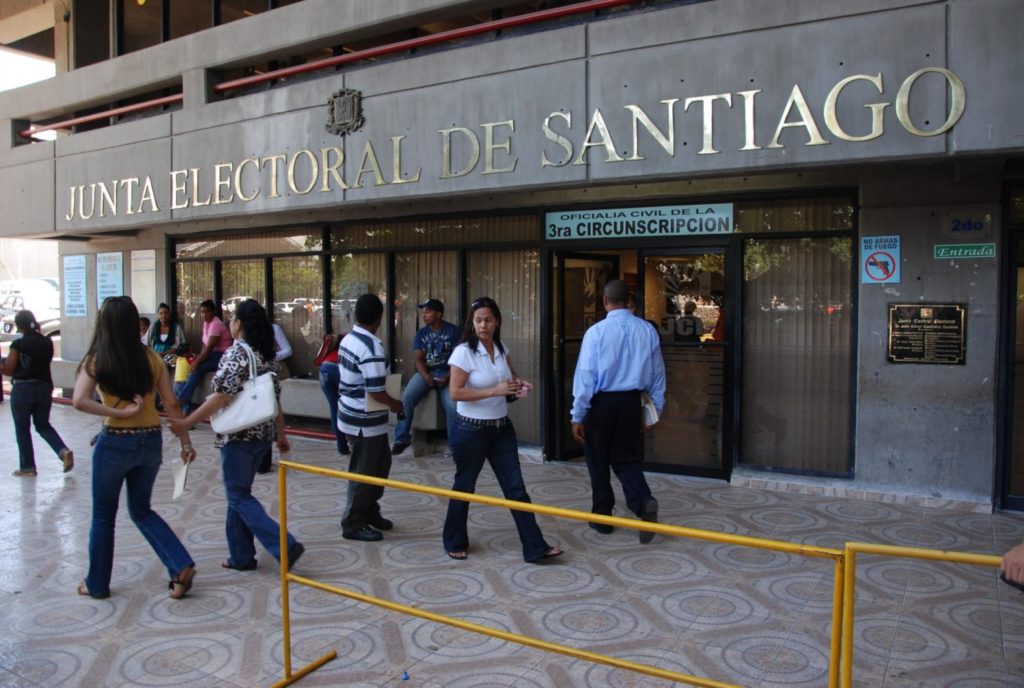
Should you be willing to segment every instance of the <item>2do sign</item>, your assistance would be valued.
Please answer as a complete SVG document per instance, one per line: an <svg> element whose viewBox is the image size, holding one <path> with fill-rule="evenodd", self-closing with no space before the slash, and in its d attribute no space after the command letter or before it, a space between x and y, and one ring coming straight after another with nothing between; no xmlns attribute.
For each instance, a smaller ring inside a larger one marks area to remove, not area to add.
<svg viewBox="0 0 1024 688"><path fill-rule="evenodd" d="M942 217L942 231L947 238L968 241L991 238L992 214L988 209L980 208L970 208L945 213Z"/></svg>

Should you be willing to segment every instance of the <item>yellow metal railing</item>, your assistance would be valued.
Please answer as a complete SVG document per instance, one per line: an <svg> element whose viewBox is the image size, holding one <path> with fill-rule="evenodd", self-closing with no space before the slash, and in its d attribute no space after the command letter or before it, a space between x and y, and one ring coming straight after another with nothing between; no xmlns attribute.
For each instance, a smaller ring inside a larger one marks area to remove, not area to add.
<svg viewBox="0 0 1024 688"><path fill-rule="evenodd" d="M841 661L842 669L842 688L850 688L852 684L853 659L856 554L873 554L894 557L909 558L998 567L1002 559L997 556L875 544L859 542L847 542L844 549L845 569L844 581L842 585L843 595L842 627L841 631L842 645ZM833 653L838 632L834 626L833 631Z"/></svg>
<svg viewBox="0 0 1024 688"><path fill-rule="evenodd" d="M334 652L326 654L297 672L292 673L288 585L289 581L388 609L534 648L703 688L741 688L732 684L680 673L503 631L381 599L293 574L288 570L286 537L287 519L286 474L291 470L452 499L576 520L648 531L665 535L690 538L833 560L835 564L831 654L829 673L829 687L838 687L839 629L842 625L844 566L844 552L836 549L701 530L679 526L628 519L468 493L368 476L287 461L280 461L278 475L279 517L281 532L281 550L282 612L284 643L284 679L275 684L275 688L287 686L336 657Z"/></svg>
<svg viewBox="0 0 1024 688"><path fill-rule="evenodd" d="M468 493L368 476L281 460L278 473L278 487L281 541L282 616L284 643L284 679L274 684L274 688L287 686L335 658L337 652L328 653L294 673L292 669L288 581L387 609L545 651L704 688L740 688L734 685L707 678L693 676L495 629L386 600L293 574L289 570L287 555L287 471L292 470L412 492L570 519L662 534L833 560L835 568L828 679L829 688L848 688L852 685L855 593L856 581L856 554L869 554L998 567L1002 559L997 556L847 541L843 550L696 529L679 526L628 519Z"/></svg>

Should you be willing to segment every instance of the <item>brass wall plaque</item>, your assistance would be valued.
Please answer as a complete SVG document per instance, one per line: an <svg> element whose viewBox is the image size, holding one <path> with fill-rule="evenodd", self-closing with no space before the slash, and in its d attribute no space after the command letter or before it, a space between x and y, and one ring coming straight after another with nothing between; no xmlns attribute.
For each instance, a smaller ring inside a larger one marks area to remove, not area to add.
<svg viewBox="0 0 1024 688"><path fill-rule="evenodd" d="M887 361L894 363L964 365L966 361L966 306L962 304L916 304L889 304Z"/></svg>

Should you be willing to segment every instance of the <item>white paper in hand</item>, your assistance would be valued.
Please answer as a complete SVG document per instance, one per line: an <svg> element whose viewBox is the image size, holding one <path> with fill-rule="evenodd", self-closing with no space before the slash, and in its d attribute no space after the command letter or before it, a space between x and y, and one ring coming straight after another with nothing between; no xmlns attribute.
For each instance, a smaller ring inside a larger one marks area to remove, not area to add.
<svg viewBox="0 0 1024 688"><path fill-rule="evenodd" d="M391 374L387 376L385 383L385 391L388 396L396 400L400 400L402 395L401 390L401 374ZM366 408L368 412L381 411L390 411L390 407L386 404L379 402L367 393L365 397L366 403Z"/></svg>
<svg viewBox="0 0 1024 688"><path fill-rule="evenodd" d="M643 424L648 427L654 426L659 420L659 415L656 407L652 399L646 392L642 392L641 397L642 419Z"/></svg>
<svg viewBox="0 0 1024 688"><path fill-rule="evenodd" d="M172 496L172 500L177 500L184 492L186 484L189 464L184 463L182 460L178 459L173 462L173 467L174 487Z"/></svg>

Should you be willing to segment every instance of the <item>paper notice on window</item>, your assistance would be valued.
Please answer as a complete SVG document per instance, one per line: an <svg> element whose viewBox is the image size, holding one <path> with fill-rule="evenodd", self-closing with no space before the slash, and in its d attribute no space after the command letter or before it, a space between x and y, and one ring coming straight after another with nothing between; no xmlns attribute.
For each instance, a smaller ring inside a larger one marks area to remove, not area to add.
<svg viewBox="0 0 1024 688"><path fill-rule="evenodd" d="M179 459L173 460L173 467L174 487L172 496L172 500L177 500L184 492L186 484L189 465Z"/></svg>
<svg viewBox="0 0 1024 688"><path fill-rule="evenodd" d="M385 390L386 394L396 400L401 400L401 374L391 374L386 377ZM366 408L368 412L379 411L383 410L390 411L390 409L387 405L377 401L368 392L366 395Z"/></svg>

